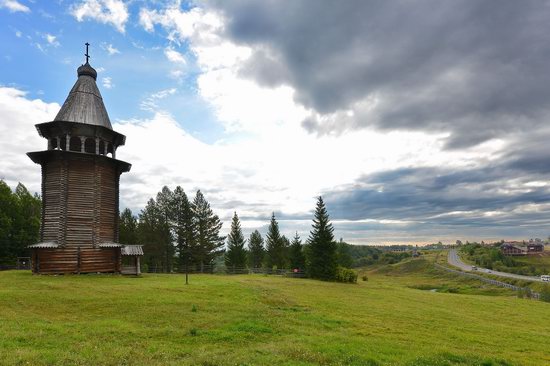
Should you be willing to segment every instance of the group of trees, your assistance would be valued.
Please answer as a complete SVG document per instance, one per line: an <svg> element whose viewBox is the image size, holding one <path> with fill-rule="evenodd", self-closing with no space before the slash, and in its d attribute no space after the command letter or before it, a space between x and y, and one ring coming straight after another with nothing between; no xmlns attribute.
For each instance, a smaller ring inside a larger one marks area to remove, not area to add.
<svg viewBox="0 0 550 366"><path fill-rule="evenodd" d="M169 272L176 269L182 271L188 266L193 266L193 270L214 264L215 260L223 255L224 264L230 270L238 271L245 268L296 269L306 272L309 277L327 280L335 279L338 266L350 267L353 261L349 252L349 244L334 242L333 230L325 204L320 196L318 199L311 232L305 244L297 233L291 240L280 233L278 222L273 214L264 240L258 229L251 233L247 241L244 237L238 215L234 213L229 234L224 248L226 238L220 235L222 224L218 216L214 214L202 193L198 190L192 202L187 196L183 189L179 186L173 191L166 186L157 194L156 199L150 199L145 207L136 218L128 208L121 213L119 223L119 241L124 244L144 244L145 263L150 269Z"/></svg>
<svg viewBox="0 0 550 366"><path fill-rule="evenodd" d="M119 226L119 241L124 244L144 244L145 263L148 267L160 271L169 272L174 270L174 265L181 269L186 266L204 267L212 264L215 258L222 253L225 239L220 233L222 223L218 216L214 214L203 194L198 190L192 202L187 196L183 189L179 186L173 191L166 186L157 194L156 199L151 198L138 217L134 216L129 209L125 209L120 215Z"/></svg>
<svg viewBox="0 0 550 366"><path fill-rule="evenodd" d="M330 221L326 206L320 196L317 202L311 233L307 241L304 245L297 232L291 241L280 233L279 226L274 214L272 214L265 240L265 248L263 238L257 230L251 233L248 242L248 248L245 248L245 242L237 212L233 216L230 234L228 235L227 248L225 255L225 265L230 269L239 269L247 266L251 268L259 268L264 267L272 269L290 268L305 271L309 277L325 280L334 280L337 275L338 266L351 267L352 260L348 250L348 246L344 243L335 243L333 233L334 229Z"/></svg>
<svg viewBox="0 0 550 366"><path fill-rule="evenodd" d="M119 243L144 245L146 267L159 271L167 272L191 266L196 270L213 265L215 260L223 256L227 269L258 268L296 269L306 272L310 277L327 280L335 279L338 266L351 267L353 263L350 253L350 245L334 242L333 228L325 205L321 197L318 198L311 232L305 244L297 233L291 240L280 233L278 222L273 214L264 240L258 229L252 232L247 241L244 237L238 215L234 214L225 250L225 237L220 234L222 223L200 190L190 200L182 187L178 186L173 190L164 186L155 199L151 198L136 217L128 208L122 211L119 218ZM4 181L0 180L0 262L13 263L17 257L28 256L28 245L39 242L41 199L36 193L33 197L21 183L13 192Z"/></svg>
<svg viewBox="0 0 550 366"><path fill-rule="evenodd" d="M23 257L29 255L28 245L34 244L39 241L39 237L41 209L41 198L36 194L32 196L23 184L19 183L14 191L2 180L0 180L0 264L11 264L15 263L17 257Z"/></svg>

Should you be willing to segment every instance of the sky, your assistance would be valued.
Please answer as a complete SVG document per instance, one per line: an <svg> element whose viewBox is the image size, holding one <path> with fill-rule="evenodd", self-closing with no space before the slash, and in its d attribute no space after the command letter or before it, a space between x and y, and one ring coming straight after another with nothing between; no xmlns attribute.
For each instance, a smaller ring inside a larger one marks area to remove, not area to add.
<svg viewBox="0 0 550 366"><path fill-rule="evenodd" d="M256 0L210 1L80 0L76 1L0 0L0 177L13 188L21 181L33 192L40 192L40 168L24 154L46 148L46 140L39 137L34 124L53 120L76 80L76 68L84 62L85 42L90 42L90 63L98 72L97 82L115 130L127 136L126 145L117 150L117 158L132 163L132 171L121 176L120 206L138 213L163 186L181 186L191 198L199 188L223 221L227 233L233 211L239 214L245 235L256 229L264 234L273 211L284 234L291 238L296 231L306 240L317 196L324 197L337 237L354 244L415 244L462 241L518 240L550 236L550 2L525 0L401 1Z"/></svg>

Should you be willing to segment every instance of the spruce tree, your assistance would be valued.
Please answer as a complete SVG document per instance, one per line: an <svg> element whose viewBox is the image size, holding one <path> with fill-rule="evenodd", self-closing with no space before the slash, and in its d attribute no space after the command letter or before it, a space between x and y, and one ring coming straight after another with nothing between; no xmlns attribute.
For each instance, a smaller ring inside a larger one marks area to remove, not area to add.
<svg viewBox="0 0 550 366"><path fill-rule="evenodd" d="M231 270L235 273L237 269L243 269L246 265L246 251L244 247L245 241L241 228L240 222L237 213L235 212L233 217L231 226L231 230L227 238L227 249L225 255L225 264L227 268Z"/></svg>
<svg viewBox="0 0 550 366"><path fill-rule="evenodd" d="M335 279L337 268L337 260L336 245L333 234L334 228L330 222L328 212L321 196L318 198L311 231L308 240L309 247L307 252L308 254L307 263L307 271L310 277L323 280L331 280Z"/></svg>
<svg viewBox="0 0 550 366"><path fill-rule="evenodd" d="M290 246L289 255L289 261L291 269L295 269L304 270L305 268L305 257L303 251L301 239L297 232L296 233Z"/></svg>
<svg viewBox="0 0 550 366"><path fill-rule="evenodd" d="M159 210L156 202L152 197L147 203L146 207L142 209L139 215L138 231L139 235L139 242L143 245L144 255L144 262L148 265L149 269L155 271L155 272L164 270L163 265L163 248L164 246L162 242L164 236L162 221L159 216Z"/></svg>
<svg viewBox="0 0 550 366"><path fill-rule="evenodd" d="M172 271L175 252L174 240L175 236L173 229L173 207L174 199L173 192L165 185L157 195L156 204L157 211L156 212L158 223L159 238L162 248L163 260L162 260L164 269L167 273Z"/></svg>
<svg viewBox="0 0 550 366"><path fill-rule="evenodd" d="M172 224L175 235L178 258L178 262L180 270L192 263L195 252L197 249L197 228L195 216L192 205L189 201L187 196L183 189L179 186L177 186L173 193Z"/></svg>
<svg viewBox="0 0 550 366"><path fill-rule="evenodd" d="M256 231L252 232L248 240L248 250L249 254L248 261L249 267L254 268L261 268L265 253L265 250L263 246L263 239L259 231L255 230Z"/></svg>
<svg viewBox="0 0 550 366"><path fill-rule="evenodd" d="M284 268L285 265L282 248L284 244L283 243L279 230L278 224L275 218L275 214L273 213L266 237L266 261L268 268L272 268L275 266L279 269Z"/></svg>
<svg viewBox="0 0 550 366"><path fill-rule="evenodd" d="M203 265L212 265L214 258L223 252L223 249L225 237L219 235L223 223L222 223L217 215L215 215L210 207L210 205L204 197L200 190L198 190L193 202L197 227L197 244L196 257L193 259L200 265L202 270Z"/></svg>

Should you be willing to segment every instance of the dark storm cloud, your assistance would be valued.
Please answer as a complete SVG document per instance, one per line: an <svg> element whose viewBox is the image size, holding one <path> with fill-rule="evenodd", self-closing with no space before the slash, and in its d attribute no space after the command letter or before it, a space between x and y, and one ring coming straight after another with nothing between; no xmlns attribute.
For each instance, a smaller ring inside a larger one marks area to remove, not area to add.
<svg viewBox="0 0 550 366"><path fill-rule="evenodd" d="M550 187L538 184L529 184L535 182L547 182L550 178L550 169L538 170L535 176L530 172L537 167L544 155L518 149L497 163L477 168L453 170L446 168L418 168L402 169L365 176L352 185L323 194L333 218L337 219L358 220L364 219L412 221L424 225L439 225L472 227L519 226L529 226L550 227ZM536 210L524 210L527 205L538 205ZM494 216L490 212L500 212Z"/></svg>
<svg viewBox="0 0 550 366"><path fill-rule="evenodd" d="M379 128L451 132L447 148L460 148L474 145L495 137L506 136L527 128L535 129L548 120L550 93L550 36L550 3L546 1L495 0L491 1L321 1L317 0L273 1L256 1L242 0L209 2L223 11L228 20L226 32L236 43L250 45L254 50L252 58L241 70L243 74L267 86L290 85L296 90L296 100L315 112L302 123L304 127L315 133L339 132L371 126ZM355 112L351 117L343 113L349 110Z"/></svg>

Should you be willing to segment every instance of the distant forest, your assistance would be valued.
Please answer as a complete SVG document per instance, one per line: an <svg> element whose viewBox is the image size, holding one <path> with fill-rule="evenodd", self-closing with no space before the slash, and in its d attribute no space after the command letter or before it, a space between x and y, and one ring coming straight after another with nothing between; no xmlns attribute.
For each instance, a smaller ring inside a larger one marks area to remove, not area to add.
<svg viewBox="0 0 550 366"><path fill-rule="evenodd" d="M392 252L378 247L350 245L341 240L336 242L333 235L333 228L323 200L319 196L312 221L312 228L308 238L301 238L297 233L291 238L281 235L276 217L272 214L265 237L257 230L253 231L248 238L244 238L237 212L233 216L230 231L227 237L219 235L223 224L199 189L191 200L179 185L174 190L164 187L155 197L150 199L137 216L128 209L124 209L119 216L119 242L123 244L140 244L144 246L144 271L169 272L189 270L210 272L222 268L236 272L252 269L266 268L274 270L289 269L307 273L310 277L330 280L337 279L339 273L346 268L361 267L377 263L393 264L411 256L409 252ZM20 182L13 192L4 181L0 180L0 264L14 264L17 258L30 255L26 246L39 242L41 206L40 195L30 193ZM393 246L392 249L412 249L412 246Z"/></svg>

